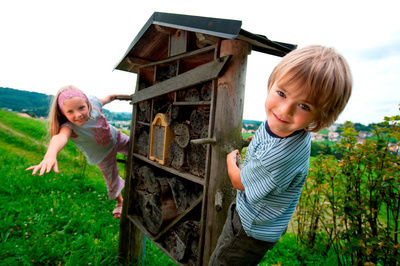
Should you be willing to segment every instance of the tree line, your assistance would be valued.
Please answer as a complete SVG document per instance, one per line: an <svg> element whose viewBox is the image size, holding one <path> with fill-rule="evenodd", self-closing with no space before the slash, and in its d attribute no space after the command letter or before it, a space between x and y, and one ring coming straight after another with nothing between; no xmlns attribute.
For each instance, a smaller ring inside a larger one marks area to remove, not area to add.
<svg viewBox="0 0 400 266"><path fill-rule="evenodd" d="M3 108L10 109L13 111L19 112L26 113L32 117L47 117L48 115L50 105L54 96L41 93L13 89L11 88L0 87L0 107ZM131 113L123 112L110 112L109 110L103 109L104 114L108 120L117 121L131 121Z"/></svg>

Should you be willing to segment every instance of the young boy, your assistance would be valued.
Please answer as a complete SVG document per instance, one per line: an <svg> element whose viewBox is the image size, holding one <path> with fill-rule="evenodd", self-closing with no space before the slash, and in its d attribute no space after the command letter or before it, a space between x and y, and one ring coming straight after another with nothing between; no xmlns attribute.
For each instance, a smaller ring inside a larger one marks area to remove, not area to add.
<svg viewBox="0 0 400 266"><path fill-rule="evenodd" d="M272 249L285 231L295 209L308 173L311 142L309 131L315 132L332 124L343 110L347 103L351 93L352 81L349 68L344 58L332 49L321 46L309 46L298 50L293 51L286 55L273 71L268 82L268 94L265 105L267 120L259 127L248 148L243 168L239 169L236 164L236 155L240 156L238 150L233 151L227 155L227 165L228 175L233 185L237 190L237 198L230 206L227 219L214 251L210 258L209 265L256 265L261 261L267 250Z"/></svg>

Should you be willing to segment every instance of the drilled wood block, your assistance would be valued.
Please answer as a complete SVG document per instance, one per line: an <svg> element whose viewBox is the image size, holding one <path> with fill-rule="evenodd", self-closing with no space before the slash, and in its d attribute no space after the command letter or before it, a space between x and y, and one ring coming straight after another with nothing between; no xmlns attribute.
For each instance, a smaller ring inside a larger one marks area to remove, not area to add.
<svg viewBox="0 0 400 266"><path fill-rule="evenodd" d="M180 123L176 125L175 125L173 129L173 131L175 135L175 140L180 147L183 148L187 147L188 143L189 145L190 137L189 130L189 126L185 124Z"/></svg>

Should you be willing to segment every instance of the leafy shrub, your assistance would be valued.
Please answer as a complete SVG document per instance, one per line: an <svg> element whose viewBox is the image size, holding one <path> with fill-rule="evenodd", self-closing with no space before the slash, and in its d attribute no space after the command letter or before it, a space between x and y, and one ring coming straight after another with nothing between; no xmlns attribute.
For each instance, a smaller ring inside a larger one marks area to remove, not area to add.
<svg viewBox="0 0 400 266"><path fill-rule="evenodd" d="M322 235L325 247L325 254L332 248L336 253L339 264L351 264L378 263L394 265L400 260L400 246L398 237L400 221L400 156L399 151L390 151L390 142L400 142L400 116L388 118L373 130L373 137L364 143L357 143L357 132L351 123L346 123L342 133L343 138L335 147L341 155L341 159L337 159L333 156L320 155L312 161L308 180L304 188L297 210L294 222L297 228L298 240L310 248L316 248L316 239Z"/></svg>

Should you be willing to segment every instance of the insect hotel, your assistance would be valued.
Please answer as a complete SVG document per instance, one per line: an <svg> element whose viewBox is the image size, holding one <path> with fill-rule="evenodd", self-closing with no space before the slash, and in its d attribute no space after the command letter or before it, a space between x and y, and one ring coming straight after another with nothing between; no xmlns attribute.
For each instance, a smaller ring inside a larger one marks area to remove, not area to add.
<svg viewBox="0 0 400 266"><path fill-rule="evenodd" d="M225 221L228 207L236 195L227 175L226 164L226 154L234 149L240 149L244 144L241 136L247 57L253 50L277 56L282 56L294 49L294 45L271 41L264 36L253 34L241 28L241 21L163 13L156 12L150 18L132 42L116 69L136 73L137 77L136 89L131 99L133 105L130 150L127 161L123 211L120 223L120 233L119 252L121 258L126 262L141 261L144 248L144 235L179 265L207 265Z"/></svg>

